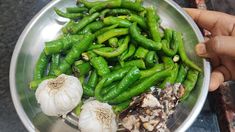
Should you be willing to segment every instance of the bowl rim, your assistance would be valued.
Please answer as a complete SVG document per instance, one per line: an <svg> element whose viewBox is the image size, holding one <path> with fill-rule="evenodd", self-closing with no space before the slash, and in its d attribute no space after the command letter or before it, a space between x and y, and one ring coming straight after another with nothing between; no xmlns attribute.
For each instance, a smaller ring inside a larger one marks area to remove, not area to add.
<svg viewBox="0 0 235 132"><path fill-rule="evenodd" d="M175 131L178 132L186 131L192 124L194 122L201 111L204 104L206 100L208 93L209 84L210 80L210 76L211 68L209 60L203 59L203 65L204 73L204 77L202 86L201 91L196 102L188 116L183 122ZM195 33L200 43L204 41L204 38L201 32L196 24L189 14L187 14L185 10L178 5L177 3L172 0L163 0L165 1L170 5L175 8L178 12L181 12L181 14L190 25Z"/></svg>
<svg viewBox="0 0 235 132"><path fill-rule="evenodd" d="M12 100L17 113L27 130L31 132L32 131L38 131L28 117L23 108L18 95L17 93L16 84L15 74L16 72L16 65L19 53L22 47L24 39L32 27L43 14L52 7L56 4L60 2L62 0L58 0L56 1L52 1L50 2L45 6L32 18L23 31L20 36L18 40L14 49L13 54L11 59L9 77L10 89ZM211 69L210 64L206 59L203 59L204 77L202 86L201 91L196 102L188 116L183 122L175 131L186 131L192 124L195 120L199 114L202 108L207 97L210 78L210 73ZM177 3L172 0L163 0L167 3L172 6L176 10L181 13L181 14L190 25L195 33L199 42L205 41L199 29L196 24L193 20Z"/></svg>
<svg viewBox="0 0 235 132"><path fill-rule="evenodd" d="M36 131L38 131L28 117L23 108L16 90L17 89L15 84L16 82L15 76L16 70L16 65L19 53L22 47L24 39L32 27L43 14L57 3L61 1L62 0L58 0L56 1L52 1L50 2L39 11L30 21L26 26L20 36L18 40L14 49L10 65L10 70L9 75L10 79L9 84L10 82L10 89L11 95L13 102L15 108L17 113L27 130L31 132Z"/></svg>

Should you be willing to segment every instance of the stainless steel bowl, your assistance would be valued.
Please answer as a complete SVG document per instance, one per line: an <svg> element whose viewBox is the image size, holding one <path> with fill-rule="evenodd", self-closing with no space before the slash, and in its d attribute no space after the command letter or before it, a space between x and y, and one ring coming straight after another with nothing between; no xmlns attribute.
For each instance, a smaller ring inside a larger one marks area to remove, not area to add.
<svg viewBox="0 0 235 132"><path fill-rule="evenodd" d="M62 8L75 5L75 1L71 0L59 0L51 2L36 15L27 26L21 35L17 43L12 57L10 71L10 85L12 98L18 114L25 127L30 131L44 131L42 132L51 131L61 132L68 131L76 131L76 128L65 120L55 117L48 117L42 113L37 103L33 92L27 87L32 78L34 66L37 59L44 46L44 42L55 39L58 35L60 29L67 20L62 19L55 14L52 8L57 7ZM145 5L153 5L157 7L157 11L161 18L163 27L169 27L174 29L183 33L185 41L185 46L188 54L196 63L202 67L204 72L201 75L199 80L195 89L187 100L180 104L172 118L168 122L168 126L171 130L184 131L192 124L202 108L207 96L210 73L210 66L208 62L197 57L193 49L196 43L204 40L198 28L191 18L187 15L183 9L179 7L176 3L170 0L145 0Z"/></svg>

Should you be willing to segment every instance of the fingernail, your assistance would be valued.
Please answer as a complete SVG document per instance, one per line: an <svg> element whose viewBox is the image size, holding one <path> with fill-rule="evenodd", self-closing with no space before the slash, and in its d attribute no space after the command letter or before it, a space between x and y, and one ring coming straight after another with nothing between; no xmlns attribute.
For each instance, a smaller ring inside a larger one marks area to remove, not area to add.
<svg viewBox="0 0 235 132"><path fill-rule="evenodd" d="M196 53L199 55L205 55L207 53L206 49L205 44L200 44L196 45Z"/></svg>

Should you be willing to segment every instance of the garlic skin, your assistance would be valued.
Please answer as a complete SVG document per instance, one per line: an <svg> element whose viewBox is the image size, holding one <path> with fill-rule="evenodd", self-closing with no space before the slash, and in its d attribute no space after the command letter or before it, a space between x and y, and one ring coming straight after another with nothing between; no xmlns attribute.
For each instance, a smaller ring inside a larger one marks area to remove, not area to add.
<svg viewBox="0 0 235 132"><path fill-rule="evenodd" d="M53 116L65 115L71 111L80 103L83 92L82 86L80 82L76 77L63 74L61 74L61 75L54 79L48 79L41 82L36 91L35 94L38 103L39 103L42 110L46 115Z"/></svg>
<svg viewBox="0 0 235 132"><path fill-rule="evenodd" d="M90 100L86 102L85 102L83 106L82 105L82 110L80 114L79 119L78 125L81 131L82 132L116 132L117 130L117 124L115 119L115 115L110 105L106 103L102 103L96 100Z"/></svg>

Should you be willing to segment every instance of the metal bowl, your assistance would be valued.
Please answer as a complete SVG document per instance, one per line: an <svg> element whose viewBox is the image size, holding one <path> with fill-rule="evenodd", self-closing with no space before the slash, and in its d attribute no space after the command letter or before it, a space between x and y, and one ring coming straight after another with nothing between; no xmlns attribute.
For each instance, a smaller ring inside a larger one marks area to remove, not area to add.
<svg viewBox="0 0 235 132"><path fill-rule="evenodd" d="M40 11L31 21L27 26L21 35L17 43L12 57L10 71L10 85L12 98L17 112L22 122L29 131L44 131L42 132L51 131L61 132L68 131L77 131L76 128L65 120L58 117L49 117L43 114L36 100L33 92L27 87L32 78L34 66L44 46L44 42L52 40L56 38L60 32L61 27L65 24L66 20L59 17L53 12L53 7L57 7L62 8L75 5L75 1L71 0L58 0L51 2ZM201 75L196 87L188 99L180 104L174 114L168 122L168 126L170 130L179 131L185 131L195 120L202 108L207 96L210 73L210 66L208 62L196 56L194 49L195 44L203 40L203 36L194 22L185 12L185 11L174 2L170 0L145 0L144 5L153 5L157 7L157 11L161 18L163 27L169 27L174 29L183 33L185 42L185 46L187 53L191 59L195 61L204 71Z"/></svg>

